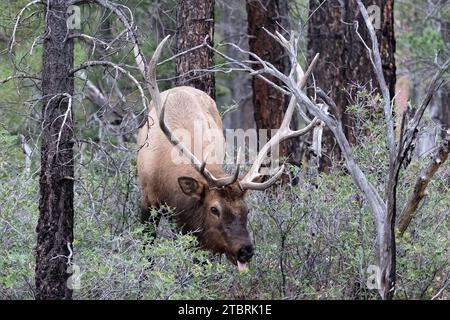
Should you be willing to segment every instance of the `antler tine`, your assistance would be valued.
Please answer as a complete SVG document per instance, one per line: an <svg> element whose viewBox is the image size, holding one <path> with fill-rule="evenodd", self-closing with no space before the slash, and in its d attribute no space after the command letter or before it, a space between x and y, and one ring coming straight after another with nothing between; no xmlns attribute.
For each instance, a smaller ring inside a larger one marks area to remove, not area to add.
<svg viewBox="0 0 450 320"><path fill-rule="evenodd" d="M159 115L159 125L161 129L166 136L174 147L178 148L182 153L189 161L193 166L207 181L211 185L215 187L223 187L233 183L237 180L239 174L240 166L238 163L234 174L228 177L220 178L216 178L210 171L206 169L206 159L202 162L187 148L185 147L168 126L165 121L165 102L168 96L166 98L162 106L161 111Z"/></svg>
<svg viewBox="0 0 450 320"><path fill-rule="evenodd" d="M223 184L223 186L225 186L233 183L236 182L239 176L240 168L239 160L240 158L241 150L239 147L236 160L237 165L235 170L231 176L224 178L220 179L220 183L219 180L215 183Z"/></svg>
<svg viewBox="0 0 450 320"><path fill-rule="evenodd" d="M202 162L187 148L183 145L179 139L174 135L172 131L165 122L165 102L167 101L168 95L166 97L164 102L162 102L156 79L156 71L157 63L161 54L163 47L170 37L168 34L160 43L157 47L148 65L146 75L141 55L140 54L139 47L135 46L134 51L135 51L136 61L147 82L147 86L152 99L154 102L158 115L160 128L175 148L178 148L194 167L207 181L211 185L217 187L222 187L234 183L237 179L239 174L240 166L238 165L233 175L225 178L216 178L210 171L206 169L206 159Z"/></svg>
<svg viewBox="0 0 450 320"><path fill-rule="evenodd" d="M263 190L274 184L281 176L284 170L284 165L282 165L275 175L268 180L262 183L253 182L254 179L260 176L259 171L263 161L268 153L269 149L287 139L300 136L305 134L312 130L316 125L319 119L315 118L305 127L298 130L291 130L289 126L297 103L295 97L292 96L278 132L263 146L258 154L256 159L246 176L240 181L240 185L241 189ZM296 70L298 75L296 85L301 91L306 85L307 79L310 75L318 60L319 54L316 55L305 73L301 76L300 70Z"/></svg>
<svg viewBox="0 0 450 320"><path fill-rule="evenodd" d="M181 151L183 155L187 157L189 161L198 171L204 175L206 175L209 173L206 169L204 164L193 154L186 148L167 125L165 122L165 103L162 106L161 111L159 114L159 125L161 129L171 143ZM166 102L168 96L166 96Z"/></svg>
<svg viewBox="0 0 450 320"><path fill-rule="evenodd" d="M200 168L200 172L202 175L204 171L206 166L207 160L209 155L207 152L204 157L204 159Z"/></svg>
<svg viewBox="0 0 450 320"><path fill-rule="evenodd" d="M237 181L239 175L240 169L240 164L238 164L233 174L227 177L219 179L216 179L214 182L217 187L223 187L232 184Z"/></svg>
<svg viewBox="0 0 450 320"><path fill-rule="evenodd" d="M143 58L139 45L135 44L133 49L134 51L136 62L140 70L144 77L147 84L147 88L154 103L158 114L160 114L162 107L162 103L159 90L157 85L156 76L156 69L157 63L159 59L163 48L165 44L169 39L172 35L167 35L159 44L156 49L146 69L144 63L144 56Z"/></svg>
<svg viewBox="0 0 450 320"><path fill-rule="evenodd" d="M154 101L157 112L159 115L162 111L163 107L159 90L156 79L156 71L157 63L160 57L163 48L165 44L169 39L171 35L167 35L160 43L157 47L148 65L147 70L147 74L145 74L146 81L148 82L147 85L149 91L152 99Z"/></svg>
<svg viewBox="0 0 450 320"><path fill-rule="evenodd" d="M261 191L266 189L273 185L281 176L284 171L285 168L284 163L277 172L277 173L272 176L271 178L264 182L260 183L248 181L249 182L240 182L240 186L242 190L259 190Z"/></svg>

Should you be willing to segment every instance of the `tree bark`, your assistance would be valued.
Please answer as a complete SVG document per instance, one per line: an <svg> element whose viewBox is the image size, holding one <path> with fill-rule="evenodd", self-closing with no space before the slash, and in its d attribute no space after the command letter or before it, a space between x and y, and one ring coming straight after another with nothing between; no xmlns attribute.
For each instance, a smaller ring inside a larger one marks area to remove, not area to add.
<svg viewBox="0 0 450 320"><path fill-rule="evenodd" d="M355 118L347 111L349 106L355 99L358 90L351 89L354 85L365 88L369 93L373 90L381 94L380 83L371 60L369 51L366 46L371 47L372 41L369 30L361 13L357 0L344 1L332 0L326 2L310 0L310 11L308 49L309 61L317 53L321 53L321 60L316 69L314 84L327 92L336 105L336 114L346 137L350 144L356 144L358 135L371 133L356 127ZM395 221L396 217L396 190L399 172L397 163L391 158L391 162L387 190L387 201L386 208L377 212L377 229L378 235L379 265L381 273L379 292L383 299L393 299L395 285L396 265ZM382 96L392 99L395 95L395 80L396 74L394 55L395 50L393 0L366 0L361 2L366 8L374 26L377 39L381 62L380 68L387 86L388 95ZM341 154L331 130L324 130L323 141L324 154L321 160L320 169L328 172L333 160L340 160ZM375 114L383 112L383 108L368 110L369 118Z"/></svg>
<svg viewBox="0 0 450 320"><path fill-rule="evenodd" d="M316 68L314 75L315 84L326 92L330 92L330 97L335 101L337 108L337 113L343 125L346 136L352 145L356 142L355 137L360 129L355 127L355 120L352 115L346 112L347 107L356 95L355 90L351 90L352 85L356 84L371 87L379 92L379 87L374 74L368 52L358 35L355 28L355 20L358 24L358 32L366 44L370 46L370 37L355 0L344 1L330 0L325 2L318 0L311 0L309 6L310 18L308 28L308 58L310 62L316 53L320 53L320 60ZM383 66L383 72L392 98L395 94L395 87L396 71L394 55L395 51L393 0L364 0L365 6L375 5L380 8L380 28L376 29ZM323 145L324 153L322 157L320 169L324 171L328 171L333 159L341 160L341 153L330 130L326 128L323 135ZM383 111L379 110L371 110L371 114Z"/></svg>
<svg viewBox="0 0 450 320"><path fill-rule="evenodd" d="M447 134L447 130L450 129L450 86L447 82L442 86L441 101L442 106L441 109L441 123L443 127L441 135L442 138L445 138ZM450 21L442 21L440 27L441 31L441 35L443 39L446 44L450 43Z"/></svg>
<svg viewBox="0 0 450 320"><path fill-rule="evenodd" d="M287 74L290 70L290 62L284 48L269 35L263 28L273 33L278 32L285 34L285 30L290 30L288 16L288 6L286 0L247 0L247 11L249 43L250 51L256 54L263 60L271 63L281 72ZM263 139L260 133L260 129L267 130L267 140L272 136L270 130L279 129L290 99L268 83L261 79L254 77L252 81L254 113L255 120L258 133L258 140ZM296 138L281 143L279 147L279 156L287 158L290 163L298 163L297 155L299 140ZM272 76L267 76L268 79L281 86L282 82ZM297 122L294 116L290 127L297 128ZM259 69L256 65L254 69Z"/></svg>
<svg viewBox="0 0 450 320"><path fill-rule="evenodd" d="M218 85L229 88L230 94L217 96L217 101L218 105L227 106L236 105L236 109L231 112L227 113L223 116L223 124L225 129L241 129L246 130L255 128L252 93L252 78L248 73L242 72L232 72L225 78L220 79ZM241 48L248 51L248 38L246 33L247 27L247 17L245 5L241 0L227 0L226 3L218 3L221 14L221 18L215 23L216 32L219 32L224 39L229 39L229 41L235 43ZM227 45L224 49L226 54L231 57L239 59L239 50Z"/></svg>
<svg viewBox="0 0 450 320"><path fill-rule="evenodd" d="M70 71L73 67L73 41L67 38L69 31L66 24L69 0L50 0L47 5L43 57L42 90L43 97L40 186L39 217L37 228L37 248L35 276L37 299L71 299L72 291L66 284L69 275L66 271L68 267L69 258L73 239L73 178L74 174L73 159L73 120L70 100L73 94L74 87L73 78L68 76Z"/></svg>
<svg viewBox="0 0 450 320"><path fill-rule="evenodd" d="M177 29L176 52L179 53L198 45L202 44L206 36L208 36L207 43L213 47L214 29L214 0L178 0L177 7ZM185 85L194 87L207 93L211 98L215 99L215 80L214 73L206 71L214 66L213 56L213 52L207 48L201 48L179 56L176 60L177 85Z"/></svg>

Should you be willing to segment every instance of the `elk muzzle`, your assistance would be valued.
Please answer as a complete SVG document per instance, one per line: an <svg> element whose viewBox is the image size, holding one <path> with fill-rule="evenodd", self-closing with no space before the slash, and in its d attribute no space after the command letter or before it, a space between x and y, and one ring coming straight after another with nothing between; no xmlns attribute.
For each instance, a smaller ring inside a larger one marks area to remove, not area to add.
<svg viewBox="0 0 450 320"><path fill-rule="evenodd" d="M241 247L240 248L237 253L237 257L236 262L238 269L240 272L246 270L246 263L250 261L253 256L254 252L254 248L252 244L250 243L246 244Z"/></svg>

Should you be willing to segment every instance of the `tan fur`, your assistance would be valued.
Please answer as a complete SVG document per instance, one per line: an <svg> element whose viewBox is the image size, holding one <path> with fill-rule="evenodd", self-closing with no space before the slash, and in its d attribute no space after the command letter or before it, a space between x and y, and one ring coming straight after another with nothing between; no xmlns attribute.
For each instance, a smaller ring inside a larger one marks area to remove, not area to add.
<svg viewBox="0 0 450 320"><path fill-rule="evenodd" d="M181 176L189 176L206 183L205 179L189 164L177 164L172 161L171 153L174 148L160 129L155 109L153 105L149 117L149 122L140 129L138 136L138 145L143 146L138 153L138 173L142 196L142 206L152 206L164 203L174 207L185 207L186 202L190 202L190 198L182 193L177 180ZM165 91L161 93L162 101L165 101L165 121L173 131L182 128L194 133L193 123L198 120L207 128L222 130L222 122L215 103L206 93L191 87L182 86ZM216 160L208 158L206 167L218 177L225 176L220 164L210 164ZM200 160L204 160L204 155L193 152L195 141L191 140L191 150ZM224 147L224 139L222 134L222 141L216 145L219 153ZM209 145L210 141L203 135L203 145Z"/></svg>
<svg viewBox="0 0 450 320"><path fill-rule="evenodd" d="M140 129L138 136L138 142L141 147L138 156L138 172L141 190L142 204L141 222L149 221L148 208L154 206L166 204L175 209L174 219L183 232L193 232L197 237L201 246L215 253L224 253L236 265L238 260L242 262L249 261L253 253L253 247L247 229L247 217L248 209L244 200L245 194L241 189L238 181L221 188L208 185L206 179L190 164L178 164L172 160L172 152L176 150L161 130L159 125L155 108L149 114L149 123ZM206 93L190 87L178 87L166 91L161 94L162 101L165 101L165 122L176 135L176 129L183 129L191 133L191 151L199 160L204 161L206 152L212 156L207 158L206 168L218 179L227 176L222 169L223 155L225 144L222 129L222 123L215 103ZM208 136L208 131L204 131L199 135L194 135L194 123L205 129L215 129L217 134ZM201 139L205 148L193 149L195 139Z"/></svg>

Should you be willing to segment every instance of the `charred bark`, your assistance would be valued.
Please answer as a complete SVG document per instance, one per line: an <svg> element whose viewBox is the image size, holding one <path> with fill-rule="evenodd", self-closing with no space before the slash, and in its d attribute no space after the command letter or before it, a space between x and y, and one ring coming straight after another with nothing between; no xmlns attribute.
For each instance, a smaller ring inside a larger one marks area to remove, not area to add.
<svg viewBox="0 0 450 320"><path fill-rule="evenodd" d="M201 44L202 44L206 37L209 45L213 46L214 28L214 0L201 1L199 0L179 0L177 4L177 25L176 52L179 53ZM187 53L178 57L176 60L177 85L185 85L194 87L207 93L211 98L215 99L215 80L214 73L206 71L214 65L213 56L213 52L209 49L204 47Z"/></svg>
<svg viewBox="0 0 450 320"><path fill-rule="evenodd" d="M247 130L250 128L255 129L255 124L253 106L251 82L253 78L244 72L233 72L228 77L216 80L221 81L220 85L230 89L230 95L221 95L217 97L217 104L221 106L226 106L235 105L236 109L223 115L223 124L225 129L240 129ZM221 14L221 19L215 24L216 32L220 33L224 39L229 39L229 41L235 43L244 50L248 51L248 38L246 34L247 26L247 16L245 8L240 0L229 0L225 3L218 2ZM225 53L230 57L239 58L239 50L230 46L224 47Z"/></svg>
<svg viewBox="0 0 450 320"><path fill-rule="evenodd" d="M67 38L69 31L66 23L68 15L67 10L71 0L52 0L47 2L43 57L42 88L43 99L42 120L41 157L40 188L39 215L38 224L36 228L37 238L35 279L37 299L71 299L72 291L66 284L69 275L66 271L70 260L70 254L73 238L73 179L74 174L73 157L73 123L71 105L71 100L74 88L73 78L68 76L73 64L73 41Z"/></svg>
<svg viewBox="0 0 450 320"><path fill-rule="evenodd" d="M271 63L280 71L286 74L290 69L290 62L284 48L269 35L263 28L273 33L277 31L283 34L289 29L287 1L281 0L248 0L246 6L247 10L248 22L249 45L250 51L257 55L263 60ZM279 128L289 103L289 98L278 90L260 78L254 77L252 81L254 113L255 120L258 131L258 139L262 139L259 135L259 130L263 129L268 130L267 138L270 138L270 130ZM289 162L295 163L297 159L296 154L298 146L298 139L291 139L280 144L279 149L279 156L288 158ZM276 84L282 86L281 81L271 76L266 76ZM295 117L290 125L294 128L297 126L296 122ZM256 65L255 69L259 69Z"/></svg>
<svg viewBox="0 0 450 320"><path fill-rule="evenodd" d="M447 132L450 128L450 85L447 83L442 86L441 101L441 105L442 103L440 118L443 129L441 135L444 139L447 134ZM440 26L441 32L442 37L445 43L450 43L450 21L442 21Z"/></svg>
<svg viewBox="0 0 450 320"><path fill-rule="evenodd" d="M308 33L308 58L310 62L316 53L320 53L320 59L315 74L315 84L329 94L336 104L337 108L337 113L340 118L347 138L351 144L355 144L357 132L361 129L355 127L355 120L352 115L346 112L347 107L356 95L355 90L350 90L353 84L361 85L374 89L379 92L379 86L376 80L368 52L358 35L358 32L366 44L370 45L370 37L355 0L345 1L332 0L328 1L311 0L309 10L312 15L309 20ZM373 22L377 23L376 30L382 60L384 76L392 98L395 94L396 69L394 55L395 49L393 6L394 0L363 0L366 7L374 5L380 8L378 21L377 11L370 12L375 18ZM328 171L333 159L341 160L341 153L330 130L325 128L323 138L323 144L324 154L321 160L321 171ZM382 111L381 107L380 110L372 110L371 114Z"/></svg>

